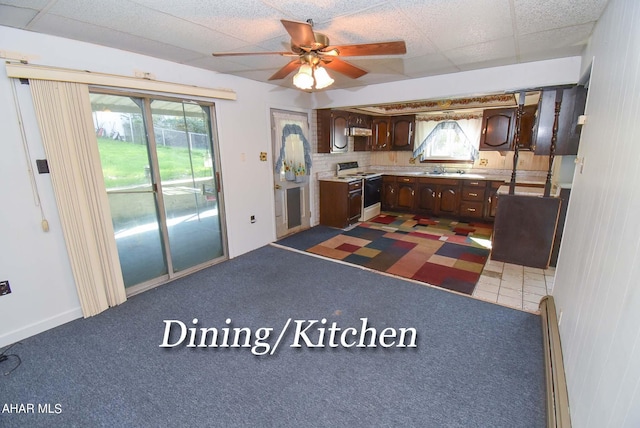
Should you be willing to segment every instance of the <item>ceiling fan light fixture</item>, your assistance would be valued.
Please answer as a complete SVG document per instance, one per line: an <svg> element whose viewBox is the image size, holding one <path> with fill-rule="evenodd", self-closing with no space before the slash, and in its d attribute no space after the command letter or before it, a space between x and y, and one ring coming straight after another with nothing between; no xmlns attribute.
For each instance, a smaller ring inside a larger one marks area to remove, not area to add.
<svg viewBox="0 0 640 428"><path fill-rule="evenodd" d="M293 84L300 89L306 90L307 89L312 89L314 82L313 74L311 66L307 64L302 64L296 74L293 78Z"/></svg>
<svg viewBox="0 0 640 428"><path fill-rule="evenodd" d="M317 66L314 71L315 82L316 82L315 89L322 89L327 87L334 83L334 79L331 78L324 67Z"/></svg>

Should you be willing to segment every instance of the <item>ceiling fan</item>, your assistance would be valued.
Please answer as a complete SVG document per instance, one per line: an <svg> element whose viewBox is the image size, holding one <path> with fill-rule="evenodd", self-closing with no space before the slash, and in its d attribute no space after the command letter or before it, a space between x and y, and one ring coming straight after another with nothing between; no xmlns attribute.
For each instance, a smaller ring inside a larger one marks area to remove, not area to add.
<svg viewBox="0 0 640 428"><path fill-rule="evenodd" d="M324 34L312 31L313 22L310 18L307 22L280 20L291 37L291 50L278 52L240 52L212 53L213 56L271 55L296 57L272 75L269 80L283 79L298 67L298 71L294 77L293 82L299 89L310 89L315 85L315 89L321 89L332 84L334 80L329 76L324 67L328 68L355 79L367 74L366 71L337 57L406 54L405 42L401 41L335 46L331 46L328 37Z"/></svg>

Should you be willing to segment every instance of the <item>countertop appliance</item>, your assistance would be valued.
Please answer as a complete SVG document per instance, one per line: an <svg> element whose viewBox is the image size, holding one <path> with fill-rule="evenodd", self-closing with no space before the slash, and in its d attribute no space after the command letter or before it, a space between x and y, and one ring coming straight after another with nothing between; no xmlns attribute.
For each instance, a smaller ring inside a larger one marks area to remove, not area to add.
<svg viewBox="0 0 640 428"><path fill-rule="evenodd" d="M362 181L363 196L362 199L362 207L360 221L366 221L380 214L381 206L382 173L373 172L360 170L357 160L350 162L337 163L336 178L346 180L350 182L360 180Z"/></svg>

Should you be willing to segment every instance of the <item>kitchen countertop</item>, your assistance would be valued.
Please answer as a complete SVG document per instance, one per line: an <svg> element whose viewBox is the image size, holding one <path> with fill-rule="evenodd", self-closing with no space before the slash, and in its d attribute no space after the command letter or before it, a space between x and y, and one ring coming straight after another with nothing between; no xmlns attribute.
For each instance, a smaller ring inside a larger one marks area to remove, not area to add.
<svg viewBox="0 0 640 428"><path fill-rule="evenodd" d="M326 181L339 182L348 183L353 181L357 181L362 179L362 177L348 177L340 178L334 175L334 176L319 177L318 179L321 181Z"/></svg>
<svg viewBox="0 0 640 428"><path fill-rule="evenodd" d="M453 173L435 174L422 171L413 171L385 170L377 167L374 171L383 175L400 176L411 176L429 178L473 180L502 181L508 184L511 178L511 173L489 171L485 171L458 173ZM517 178L517 184L527 186L544 185L545 177L535 177L535 171L533 175L529 173L520 174L521 178ZM358 179L357 177L349 177L348 179L338 178L334 175L330 175L329 171L318 175L318 180L326 181L347 182Z"/></svg>

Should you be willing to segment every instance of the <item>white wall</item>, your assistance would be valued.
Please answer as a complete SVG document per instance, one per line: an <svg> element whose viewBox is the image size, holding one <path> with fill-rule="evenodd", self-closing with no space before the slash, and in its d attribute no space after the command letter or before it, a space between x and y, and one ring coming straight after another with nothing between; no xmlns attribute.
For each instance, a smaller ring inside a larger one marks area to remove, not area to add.
<svg viewBox="0 0 640 428"><path fill-rule="evenodd" d="M597 25L584 58L584 70L594 58L586 111L587 121L583 128L578 157L584 159L583 171L576 170L555 281L554 294L558 311L562 315L560 327L573 427L640 427L640 279L640 169L638 165L640 158L640 59L640 3L635 0L611 0Z"/></svg>
<svg viewBox="0 0 640 428"><path fill-rule="evenodd" d="M264 245L275 239L270 131L268 110L272 107L306 110L311 106L311 95L302 92L186 66L124 51L0 26L0 51L19 53L29 57L31 63L131 76L138 70L150 72L159 80L202 86L233 89L237 94L237 101L215 100L219 135L230 257L236 256ZM34 202L11 89L11 79L7 78L5 68L0 66L0 112L2 135L0 142L0 238L0 280L10 280L12 293L0 298L0 347L81 316L79 303L67 256L49 176L35 174L42 201L42 206L50 225L49 233L42 232L40 210ZM36 159L45 157L33 111L29 110L30 103L25 102L25 125L32 166ZM18 87L20 99L29 101L29 86ZM270 154L268 162L259 162L259 154L263 151ZM258 222L251 224L249 220L254 214Z"/></svg>

